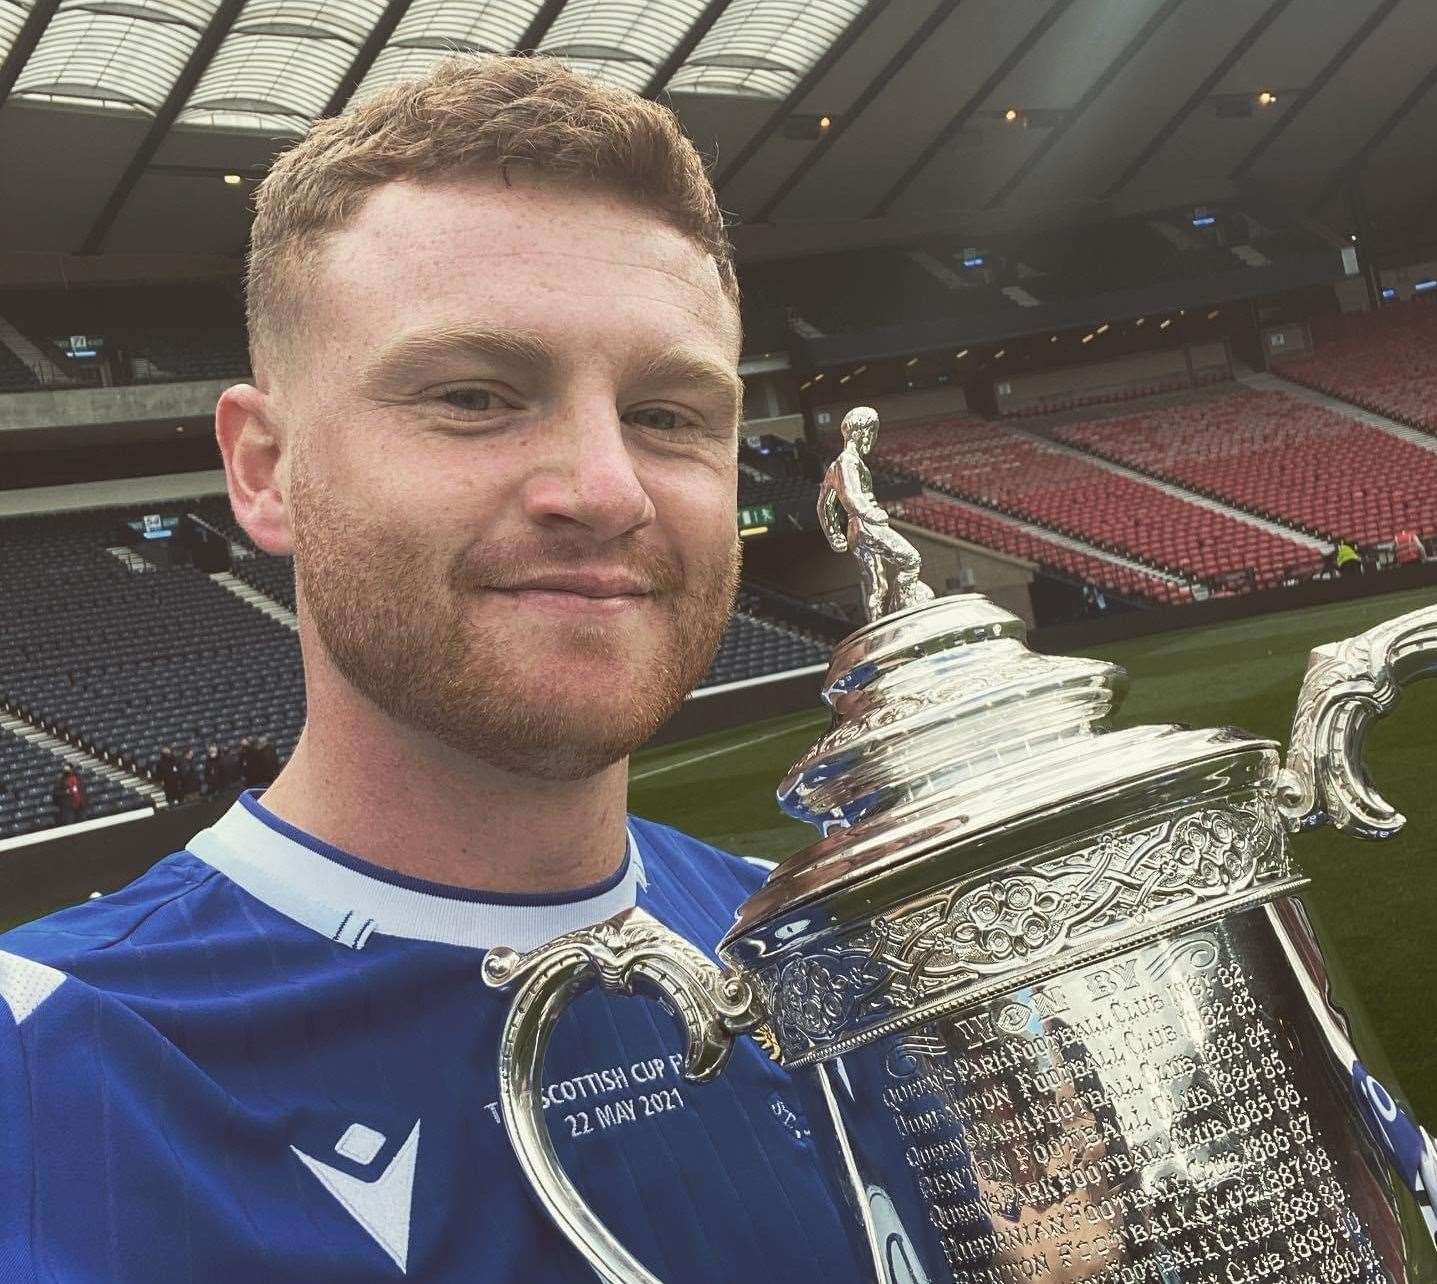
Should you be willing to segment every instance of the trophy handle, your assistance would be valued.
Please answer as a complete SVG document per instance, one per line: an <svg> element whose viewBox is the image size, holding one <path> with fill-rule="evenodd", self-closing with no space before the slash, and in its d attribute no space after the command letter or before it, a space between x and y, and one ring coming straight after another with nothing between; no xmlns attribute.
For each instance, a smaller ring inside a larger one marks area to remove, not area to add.
<svg viewBox="0 0 1437 1284"><path fill-rule="evenodd" d="M594 926L572 932L523 955L502 946L486 953L482 975L489 986L502 989L521 979L501 1034L499 1061L500 1104L505 1129L527 1180L551 1218L605 1284L660 1284L600 1222L561 1169L542 1111L542 1073L551 1033L568 1004L598 983L611 992L656 998L682 1025L687 1037L683 1068L684 1077L699 1083L716 1077L727 1061L735 1037L765 1020L747 981L716 966L693 945L640 908L632 908Z"/></svg>
<svg viewBox="0 0 1437 1284"><path fill-rule="evenodd" d="M1347 640L1317 647L1312 651L1299 695L1287 762L1277 780L1277 801L1289 830L1294 831L1329 821L1338 828L1371 840L1395 836L1405 824L1405 818L1383 799L1367 775L1364 758L1365 735L1370 724L1391 710L1404 686L1437 671L1437 607L1426 607L1396 618Z"/></svg>

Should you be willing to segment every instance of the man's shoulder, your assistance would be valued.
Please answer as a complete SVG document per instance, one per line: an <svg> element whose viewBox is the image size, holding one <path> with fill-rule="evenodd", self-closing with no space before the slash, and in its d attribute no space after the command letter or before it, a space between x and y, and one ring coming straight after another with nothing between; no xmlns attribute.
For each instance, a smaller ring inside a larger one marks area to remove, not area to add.
<svg viewBox="0 0 1437 1284"><path fill-rule="evenodd" d="M69 906L0 934L0 955L43 965L68 976L83 968L84 961L131 938L141 926L161 927L166 909L195 891L216 875L215 871L186 850L167 855L132 882L114 892Z"/></svg>
<svg viewBox="0 0 1437 1284"><path fill-rule="evenodd" d="M776 862L757 857L741 855L724 850L667 825L638 817L629 818L645 862L656 858L687 884L697 879L721 891L732 890L742 900L763 883Z"/></svg>

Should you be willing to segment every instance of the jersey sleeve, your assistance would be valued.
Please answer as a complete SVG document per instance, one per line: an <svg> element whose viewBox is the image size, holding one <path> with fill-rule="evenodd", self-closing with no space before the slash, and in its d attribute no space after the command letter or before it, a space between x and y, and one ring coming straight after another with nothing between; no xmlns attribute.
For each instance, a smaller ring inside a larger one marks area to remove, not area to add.
<svg viewBox="0 0 1437 1284"><path fill-rule="evenodd" d="M34 1189L35 1152L31 1100L32 1076L25 1052L22 1026L64 981L62 972L0 949L0 1279L17 1284L31 1284L35 1280L31 1236Z"/></svg>

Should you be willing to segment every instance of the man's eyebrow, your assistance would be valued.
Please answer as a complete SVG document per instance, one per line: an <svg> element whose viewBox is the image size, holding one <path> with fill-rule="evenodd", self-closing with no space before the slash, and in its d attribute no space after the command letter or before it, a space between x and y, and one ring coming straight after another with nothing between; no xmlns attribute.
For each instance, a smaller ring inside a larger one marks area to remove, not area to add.
<svg viewBox="0 0 1437 1284"><path fill-rule="evenodd" d="M446 359L475 357L501 360L513 365L523 364L541 367L552 367L557 364L556 355L547 341L535 333L498 328L467 326L432 326L405 334L386 345L369 364L362 378L364 387L378 391L400 377Z"/></svg>
<svg viewBox="0 0 1437 1284"><path fill-rule="evenodd" d="M635 382L642 384L663 384L692 386L710 390L730 401L736 417L743 403L744 386L736 371L728 366L682 345L676 345L640 364L634 374Z"/></svg>

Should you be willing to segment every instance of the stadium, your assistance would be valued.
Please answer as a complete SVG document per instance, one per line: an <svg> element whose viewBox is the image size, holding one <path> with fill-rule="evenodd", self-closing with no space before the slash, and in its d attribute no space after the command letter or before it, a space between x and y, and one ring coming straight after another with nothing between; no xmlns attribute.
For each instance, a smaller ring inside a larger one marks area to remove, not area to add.
<svg viewBox="0 0 1437 1284"><path fill-rule="evenodd" d="M679 710L629 761L629 810L730 852L782 863L817 837L775 804L777 784L830 724L819 686L836 648L866 622L858 562L833 552L819 527L820 490L854 406L878 411L871 494L922 559L922 579L937 596L978 593L1022 622L1033 652L1121 664L1130 683L1111 726L1239 727L1286 745L1309 652L1437 601L1437 8L1422 0L421 0L0 0L0 931L117 892L284 769L307 723L295 571L237 521L214 424L217 400L253 377L244 290L254 193L275 160L318 123L340 117L453 55L541 54L596 82L669 107L704 158L734 251L743 332L735 523L743 578L714 660ZM1416 1118L1437 1119L1437 1031L1426 1008L1437 897L1437 687L1415 686L1370 738L1367 771L1409 823L1392 842L1366 847L1328 828L1293 840L1340 995L1374 1073L1400 1084Z"/></svg>

